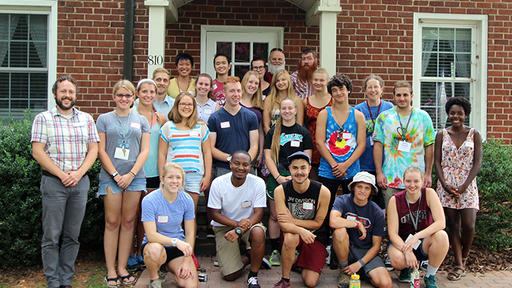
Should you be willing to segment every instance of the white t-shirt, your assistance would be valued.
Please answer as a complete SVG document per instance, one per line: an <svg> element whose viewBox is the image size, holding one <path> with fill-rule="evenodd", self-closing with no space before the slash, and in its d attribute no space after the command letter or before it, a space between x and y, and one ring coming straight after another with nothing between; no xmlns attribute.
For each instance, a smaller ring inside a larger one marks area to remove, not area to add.
<svg viewBox="0 0 512 288"><path fill-rule="evenodd" d="M239 221L243 219L248 218L254 214L254 208L266 208L265 182L260 178L248 173L245 183L239 187L234 187L231 181L232 172L215 178L211 185L208 203L208 207L214 209L221 209L221 214L235 221ZM212 220L212 226L225 226Z"/></svg>

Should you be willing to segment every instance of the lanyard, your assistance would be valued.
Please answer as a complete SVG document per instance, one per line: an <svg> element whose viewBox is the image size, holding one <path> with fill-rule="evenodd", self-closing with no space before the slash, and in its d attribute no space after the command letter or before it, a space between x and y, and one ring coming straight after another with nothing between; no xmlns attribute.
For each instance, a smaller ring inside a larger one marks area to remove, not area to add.
<svg viewBox="0 0 512 288"><path fill-rule="evenodd" d="M128 114L128 118L126 122L124 123L122 122L120 117L117 112L118 111L114 111L118 125L119 128L117 132L120 137L118 141L119 146L123 148L129 148L129 144L128 139L131 135L130 123L132 113L131 112Z"/></svg>
<svg viewBox="0 0 512 288"><path fill-rule="evenodd" d="M397 133L399 134L402 141L405 141L405 135L406 137L408 127L414 111L414 107L411 111L411 114L410 114L406 124L405 129L404 129L401 121L400 116L397 110L395 110L397 115L400 126L401 127L397 128Z"/></svg>
<svg viewBox="0 0 512 288"><path fill-rule="evenodd" d="M405 195L406 197L406 201L408 208L410 217L416 233L418 229L419 215L420 208L422 196L422 192L420 190L420 196L418 204L418 207L416 211L416 217L414 217L411 211L409 203L407 196L407 194Z"/></svg>
<svg viewBox="0 0 512 288"><path fill-rule="evenodd" d="M374 118L371 111L371 106L370 108L369 104L367 100L366 103L370 116L370 118L373 123L373 127L375 127L375 121L376 117ZM380 103L378 107L377 113L377 117L380 113L381 105L382 105L382 101L380 101Z"/></svg>

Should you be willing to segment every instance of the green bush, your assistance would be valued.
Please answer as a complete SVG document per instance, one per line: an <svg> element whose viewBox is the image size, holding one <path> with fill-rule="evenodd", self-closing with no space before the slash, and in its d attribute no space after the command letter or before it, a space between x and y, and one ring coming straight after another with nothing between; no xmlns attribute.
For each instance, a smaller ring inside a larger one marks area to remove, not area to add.
<svg viewBox="0 0 512 288"><path fill-rule="evenodd" d="M483 143L483 153L482 166L477 178L480 200L480 210L477 216L475 245L492 250L503 250L512 247L512 147L501 142L491 137L487 142Z"/></svg>
<svg viewBox="0 0 512 288"><path fill-rule="evenodd" d="M0 255L0 267L40 264L40 249L42 233L41 226L41 196L39 188L41 176L41 166L31 157L31 131L32 119L29 115L23 120L11 120L0 126L0 196ZM91 179L91 187L88 200L86 214L82 227L80 240L84 246L92 246L101 247L104 223L103 202L94 197L98 182L99 160L93 167L88 173Z"/></svg>

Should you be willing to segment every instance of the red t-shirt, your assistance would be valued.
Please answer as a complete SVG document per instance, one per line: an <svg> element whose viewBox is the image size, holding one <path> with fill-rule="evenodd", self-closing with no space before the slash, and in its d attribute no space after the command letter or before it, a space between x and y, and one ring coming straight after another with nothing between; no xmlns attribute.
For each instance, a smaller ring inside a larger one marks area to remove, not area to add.
<svg viewBox="0 0 512 288"><path fill-rule="evenodd" d="M405 241L409 235L409 234L413 234L424 229L432 224L433 222L431 211L427 204L426 189L422 187L421 192L421 196L419 200L414 203L410 203L407 205L406 191L405 190L395 194L395 200L397 209L399 224L399 229L398 233L401 238ZM415 219L418 218L417 226L415 229L411 216Z"/></svg>

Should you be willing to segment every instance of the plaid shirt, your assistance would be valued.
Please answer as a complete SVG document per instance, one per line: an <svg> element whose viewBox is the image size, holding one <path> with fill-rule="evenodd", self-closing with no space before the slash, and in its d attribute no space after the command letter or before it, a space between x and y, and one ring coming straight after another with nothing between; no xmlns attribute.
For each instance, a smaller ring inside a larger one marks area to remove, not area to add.
<svg viewBox="0 0 512 288"><path fill-rule="evenodd" d="M31 141L45 143L44 150L60 169L66 172L78 170L86 156L88 149L88 144L92 142L99 142L99 138L93 118L88 113L82 112L73 107L72 115L61 115L55 107L52 110L39 113L35 118L32 126Z"/></svg>
<svg viewBox="0 0 512 288"><path fill-rule="evenodd" d="M313 94L313 85L312 85L307 81L303 82L298 76L298 71L296 71L290 75L293 87L296 93L301 99L305 99Z"/></svg>

